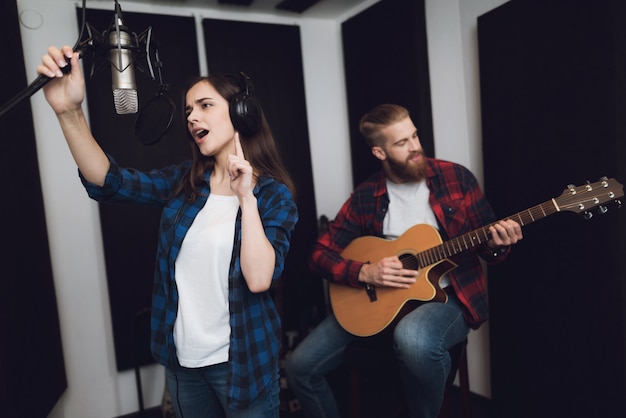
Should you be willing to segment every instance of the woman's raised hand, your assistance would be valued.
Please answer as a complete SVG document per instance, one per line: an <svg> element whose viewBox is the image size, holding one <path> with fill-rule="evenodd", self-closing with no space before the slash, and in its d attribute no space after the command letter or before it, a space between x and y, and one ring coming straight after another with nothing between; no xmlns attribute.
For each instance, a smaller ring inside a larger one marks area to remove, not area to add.
<svg viewBox="0 0 626 418"><path fill-rule="evenodd" d="M37 73L53 79L43 86L43 89L46 99L55 112L59 114L74 110L80 107L84 98L84 80L79 62L79 54L73 51L71 47L65 46L60 49L56 47L52 46L48 48L48 54L42 57L42 62L37 68Z"/></svg>

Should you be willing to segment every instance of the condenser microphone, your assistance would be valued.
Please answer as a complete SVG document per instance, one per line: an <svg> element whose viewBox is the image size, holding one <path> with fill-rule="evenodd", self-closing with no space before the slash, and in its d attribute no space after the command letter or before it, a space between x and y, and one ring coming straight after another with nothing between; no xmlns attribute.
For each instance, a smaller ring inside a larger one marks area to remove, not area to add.
<svg viewBox="0 0 626 418"><path fill-rule="evenodd" d="M138 103L137 90L134 71L133 54L134 40L127 27L123 24L121 9L118 2L116 1L115 17L108 37L109 47L109 60L111 64L112 83L112 87L115 109L117 114L130 114L137 113L138 109Z"/></svg>

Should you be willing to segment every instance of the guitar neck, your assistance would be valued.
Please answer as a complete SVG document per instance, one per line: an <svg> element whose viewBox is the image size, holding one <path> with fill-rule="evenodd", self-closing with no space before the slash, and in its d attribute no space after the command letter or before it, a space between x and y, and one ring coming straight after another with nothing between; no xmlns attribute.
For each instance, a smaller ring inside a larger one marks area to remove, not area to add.
<svg viewBox="0 0 626 418"><path fill-rule="evenodd" d="M623 185L612 178L602 177L599 181L578 186L570 185L559 196L503 219L512 219L522 226L527 225L555 213L565 211L577 213L584 213L588 220L592 215L589 211L599 206L600 213L606 213L606 203L612 202L621 207L620 198L624 197ZM401 261L409 268L425 267L470 249L478 247L488 241L491 237L489 230L493 223L480 228L413 255L409 254Z"/></svg>
<svg viewBox="0 0 626 418"><path fill-rule="evenodd" d="M415 256L418 260L420 266L427 266L438 262L449 257L477 247L488 241L492 237L488 228L498 222L490 224L467 233L447 241L441 244L418 253ZM503 220L510 219L514 220L522 226L524 226L546 217L559 211L558 207L553 199L552 199L503 219Z"/></svg>

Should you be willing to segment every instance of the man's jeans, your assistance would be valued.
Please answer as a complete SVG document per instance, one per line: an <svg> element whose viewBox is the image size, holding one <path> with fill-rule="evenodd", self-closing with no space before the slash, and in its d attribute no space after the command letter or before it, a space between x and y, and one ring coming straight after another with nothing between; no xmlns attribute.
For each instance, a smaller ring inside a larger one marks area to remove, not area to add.
<svg viewBox="0 0 626 418"><path fill-rule="evenodd" d="M396 326L393 335L395 355L399 364L411 417L416 418L437 418L443 399L446 381L451 368L451 361L448 350L467 337L470 328L463 317L461 305L456 296L451 296L447 303L432 302L423 304L403 317ZM344 350L349 343L360 338L350 334L341 327L333 315L329 315L308 335L287 360L286 369L289 385L298 398L306 416L312 418L340 418L338 407L331 389L324 376L342 363Z"/></svg>

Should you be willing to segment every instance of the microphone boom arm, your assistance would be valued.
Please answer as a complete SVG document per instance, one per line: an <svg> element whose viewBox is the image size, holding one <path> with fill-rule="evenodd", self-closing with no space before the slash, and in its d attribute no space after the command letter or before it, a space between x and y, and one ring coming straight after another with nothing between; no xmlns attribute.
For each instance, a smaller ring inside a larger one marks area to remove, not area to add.
<svg viewBox="0 0 626 418"><path fill-rule="evenodd" d="M0 119L12 109L23 101L29 98L46 85L52 79L44 75L39 75L34 81L0 108ZM90 48L90 39L78 45L78 46L75 50L82 56L85 51ZM64 74L68 74L71 69L69 65L61 69Z"/></svg>

